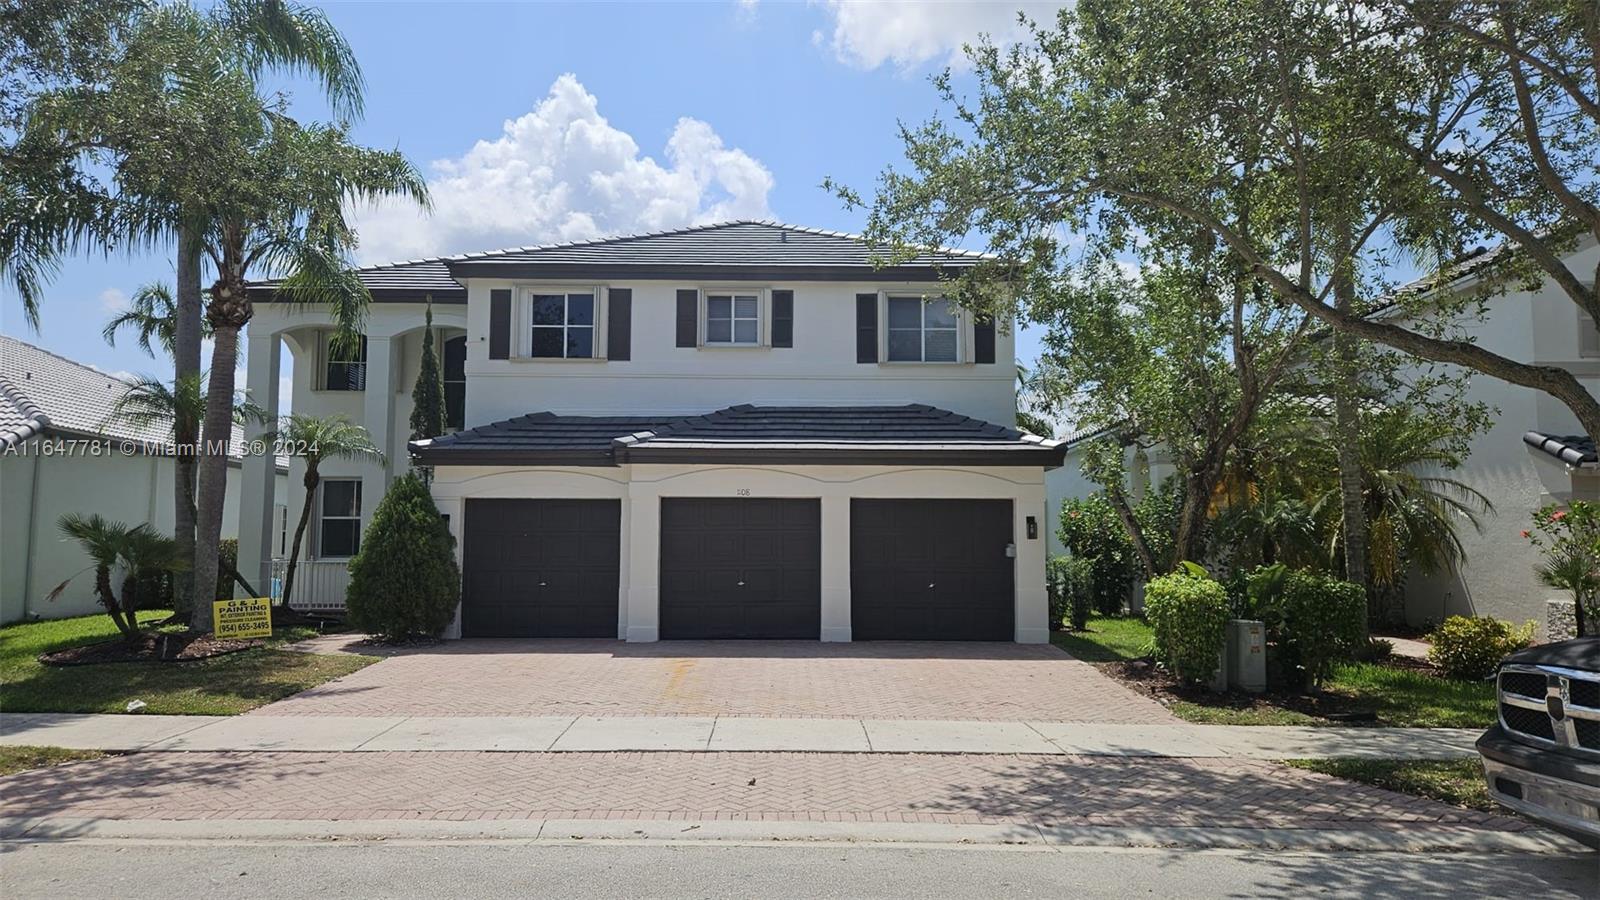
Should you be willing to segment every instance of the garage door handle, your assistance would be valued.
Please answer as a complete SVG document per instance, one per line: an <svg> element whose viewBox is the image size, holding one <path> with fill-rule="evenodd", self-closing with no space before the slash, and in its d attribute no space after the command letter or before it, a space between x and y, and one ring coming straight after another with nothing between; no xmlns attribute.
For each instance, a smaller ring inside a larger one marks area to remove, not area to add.
<svg viewBox="0 0 1600 900"><path fill-rule="evenodd" d="M937 583L929 583L927 586L930 590L935 588L936 584Z"/></svg>
<svg viewBox="0 0 1600 900"><path fill-rule="evenodd" d="M745 586L745 581L741 580L736 583L738 587L739 586Z"/></svg>
<svg viewBox="0 0 1600 900"><path fill-rule="evenodd" d="M547 586L547 584L545 581L541 581L540 583L539 581L539 586L542 587Z"/></svg>

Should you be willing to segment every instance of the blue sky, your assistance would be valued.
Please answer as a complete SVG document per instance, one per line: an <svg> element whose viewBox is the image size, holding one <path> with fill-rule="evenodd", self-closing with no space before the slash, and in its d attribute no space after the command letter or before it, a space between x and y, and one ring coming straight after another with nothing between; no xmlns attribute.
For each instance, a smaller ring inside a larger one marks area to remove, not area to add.
<svg viewBox="0 0 1600 900"><path fill-rule="evenodd" d="M1059 3L763 2L648 3L326 3L327 12L354 47L368 80L367 109L354 134L366 144L400 148L429 175L439 208L429 221L403 209L362 211L363 262L535 243L736 217L772 217L795 224L855 232L863 220L818 187L825 175L867 189L881 168L900 159L897 121L919 122L938 110L928 78L980 32L1009 35L1017 6L1041 16ZM0 301L0 331L110 371L170 374L127 342L113 350L98 337L102 322L143 282L172 279L171 253L69 259L47 291L39 333L29 330L13 293ZM323 119L327 114L309 85L287 82L298 116ZM1037 355L1037 336L1023 335L1019 358Z"/></svg>

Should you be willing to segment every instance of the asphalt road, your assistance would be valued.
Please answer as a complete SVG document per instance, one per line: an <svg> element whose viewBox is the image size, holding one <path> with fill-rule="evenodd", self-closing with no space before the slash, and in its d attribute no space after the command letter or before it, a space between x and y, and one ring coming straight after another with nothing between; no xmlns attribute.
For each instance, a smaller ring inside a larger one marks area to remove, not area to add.
<svg viewBox="0 0 1600 900"><path fill-rule="evenodd" d="M1059 897L1404 897L1408 899L1474 897L1594 897L1600 889L1600 855L1542 856L1501 854L1330 854L1215 851L863 846L593 843L414 843L395 841L356 843L158 843L121 840L0 845L0 895L8 898L95 897L339 898L352 897L506 898L735 897L786 898L935 897L942 898Z"/></svg>

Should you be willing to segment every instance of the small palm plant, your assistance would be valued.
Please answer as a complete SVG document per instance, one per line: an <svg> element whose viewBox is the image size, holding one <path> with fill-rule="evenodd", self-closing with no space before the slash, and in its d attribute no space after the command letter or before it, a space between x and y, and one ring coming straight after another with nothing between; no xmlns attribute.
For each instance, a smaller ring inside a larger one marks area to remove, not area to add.
<svg viewBox="0 0 1600 900"><path fill-rule="evenodd" d="M285 573L281 604L288 607L292 593L298 559L320 483L320 464L331 459L368 459L381 464L384 457L364 427L355 424L343 416L320 417L300 414L292 414L286 418L278 433L278 441L291 453L304 461L306 469L303 479L305 497L302 510L294 535Z"/></svg>
<svg viewBox="0 0 1600 900"><path fill-rule="evenodd" d="M147 523L132 527L97 515L66 514L58 522L58 528L67 539L76 540L90 557L95 579L95 595L125 639L131 643L137 641L140 635L136 612L139 582L148 575L179 571L184 566L176 541L158 532ZM120 593L112 587L112 571L120 565L127 571ZM49 593L48 599L53 600L63 592L73 578L68 578Z"/></svg>

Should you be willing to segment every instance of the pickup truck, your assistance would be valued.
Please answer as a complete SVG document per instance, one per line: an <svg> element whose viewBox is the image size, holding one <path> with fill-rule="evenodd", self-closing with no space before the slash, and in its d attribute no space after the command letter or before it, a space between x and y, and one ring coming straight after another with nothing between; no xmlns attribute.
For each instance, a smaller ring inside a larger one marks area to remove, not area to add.
<svg viewBox="0 0 1600 900"><path fill-rule="evenodd" d="M1498 803L1593 847L1600 848L1600 637L1587 637L1527 648L1504 659L1496 675L1498 720L1477 742L1490 794Z"/></svg>

